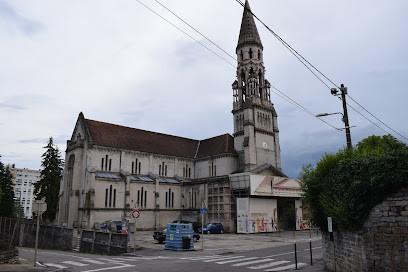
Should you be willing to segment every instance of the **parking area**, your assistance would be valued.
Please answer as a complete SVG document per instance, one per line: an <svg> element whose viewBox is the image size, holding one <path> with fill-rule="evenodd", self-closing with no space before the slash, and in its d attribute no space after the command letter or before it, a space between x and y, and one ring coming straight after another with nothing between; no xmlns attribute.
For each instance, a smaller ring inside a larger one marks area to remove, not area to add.
<svg viewBox="0 0 408 272"><path fill-rule="evenodd" d="M310 232L306 230L303 231L285 231L273 233L245 234L233 234L229 233L225 234L204 234L198 242L194 244L195 250L201 250L204 244L204 251L213 251L214 253L225 252L241 252L266 248L284 246L284 245L293 244L295 239L298 243L305 242L309 242L310 236L311 235L312 242L321 242L321 235L315 232ZM136 246L140 248L146 248L160 250L164 250L164 244L160 244L155 240L153 238L154 231L137 231L134 235ZM203 244L201 239L205 239Z"/></svg>

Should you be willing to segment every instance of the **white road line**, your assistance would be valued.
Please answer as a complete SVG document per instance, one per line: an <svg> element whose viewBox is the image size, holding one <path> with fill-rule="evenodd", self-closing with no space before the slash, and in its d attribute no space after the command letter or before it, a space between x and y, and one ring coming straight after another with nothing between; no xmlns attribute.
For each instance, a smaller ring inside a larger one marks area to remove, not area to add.
<svg viewBox="0 0 408 272"><path fill-rule="evenodd" d="M224 260L233 259L245 257L246 256L233 256L228 257L224 256L226 257L216 257L215 259L205 260L202 262L215 262Z"/></svg>
<svg viewBox="0 0 408 272"><path fill-rule="evenodd" d="M121 258L118 257L110 259L112 260L124 262L125 261L129 261L129 259L127 258Z"/></svg>
<svg viewBox="0 0 408 272"><path fill-rule="evenodd" d="M323 247L322 246L318 247L312 248L312 250L317 249L319 249ZM305 249L305 251L310 251L310 249Z"/></svg>
<svg viewBox="0 0 408 272"><path fill-rule="evenodd" d="M191 260L197 260L195 261L202 260L206 260L216 257L214 256L206 256L202 257L196 256L198 257L191 256L193 257L180 257L180 259Z"/></svg>
<svg viewBox="0 0 408 272"><path fill-rule="evenodd" d="M224 261L218 262L215 263L219 264L224 264L236 262L247 261L251 260L258 259L258 257L247 257L249 258L238 259L238 260L236 259Z"/></svg>
<svg viewBox="0 0 408 272"><path fill-rule="evenodd" d="M60 268L58 269L62 269L69 268L58 264L49 263L45 263L46 266Z"/></svg>
<svg viewBox="0 0 408 272"><path fill-rule="evenodd" d="M88 266L90 264L86 264L73 261L63 261L62 263L66 264L70 264L76 266L80 266L80 267L84 266Z"/></svg>
<svg viewBox="0 0 408 272"><path fill-rule="evenodd" d="M225 250L229 250L232 248L217 248L215 249L205 249L205 251L210 251Z"/></svg>
<svg viewBox="0 0 408 272"><path fill-rule="evenodd" d="M118 269L123 268L136 266L134 265L122 264L124 265L113 267L109 267L96 269L83 271L81 272L93 272L107 270Z"/></svg>
<svg viewBox="0 0 408 272"><path fill-rule="evenodd" d="M104 263L115 264L121 265L123 264L128 261L126 260L115 260L115 258L98 258L97 259L106 262Z"/></svg>
<svg viewBox="0 0 408 272"><path fill-rule="evenodd" d="M264 271L282 271L295 268L296 267L295 264L293 264L285 266L272 269L266 270ZM302 263L298 263L297 266L299 268L307 265L308 264Z"/></svg>
<svg viewBox="0 0 408 272"><path fill-rule="evenodd" d="M267 257L275 257L280 256L293 254L294 256L294 252L287 252L289 253L285 253L277 254L269 256L264 256Z"/></svg>
<svg viewBox="0 0 408 272"><path fill-rule="evenodd" d="M249 267L247 268L252 269L262 269L270 267L279 265L283 264L290 263L290 261L275 261L277 262L273 262L266 264L257 266Z"/></svg>
<svg viewBox="0 0 408 272"><path fill-rule="evenodd" d="M266 258L266 259L257 260L248 262L234 264L231 266L242 266L254 264L259 263L266 262L270 262L274 260L275 259L270 259Z"/></svg>
<svg viewBox="0 0 408 272"><path fill-rule="evenodd" d="M82 261L94 264L105 264L107 263L96 260L83 258L83 259L80 260Z"/></svg>

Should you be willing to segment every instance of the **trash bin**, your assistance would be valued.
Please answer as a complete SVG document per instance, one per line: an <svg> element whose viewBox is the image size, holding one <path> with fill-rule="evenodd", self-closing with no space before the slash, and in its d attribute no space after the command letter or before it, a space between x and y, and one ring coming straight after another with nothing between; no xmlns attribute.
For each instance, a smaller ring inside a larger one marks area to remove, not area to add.
<svg viewBox="0 0 408 272"><path fill-rule="evenodd" d="M166 234L165 247L166 250L174 250L178 251L187 250L194 250L194 245L192 237L193 237L193 231L192 224L182 224L172 223L167 225L167 230Z"/></svg>
<svg viewBox="0 0 408 272"><path fill-rule="evenodd" d="M187 236L183 236L182 239L182 246L183 250L189 250L190 248L191 241L191 237Z"/></svg>

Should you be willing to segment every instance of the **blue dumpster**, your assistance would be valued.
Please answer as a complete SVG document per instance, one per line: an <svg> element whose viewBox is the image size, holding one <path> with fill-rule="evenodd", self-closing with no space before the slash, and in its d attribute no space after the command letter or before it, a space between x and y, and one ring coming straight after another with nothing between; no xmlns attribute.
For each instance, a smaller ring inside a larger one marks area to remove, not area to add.
<svg viewBox="0 0 408 272"><path fill-rule="evenodd" d="M167 225L165 245L165 249L170 250L182 251L185 250L194 250L193 233L192 223L186 224L171 223Z"/></svg>

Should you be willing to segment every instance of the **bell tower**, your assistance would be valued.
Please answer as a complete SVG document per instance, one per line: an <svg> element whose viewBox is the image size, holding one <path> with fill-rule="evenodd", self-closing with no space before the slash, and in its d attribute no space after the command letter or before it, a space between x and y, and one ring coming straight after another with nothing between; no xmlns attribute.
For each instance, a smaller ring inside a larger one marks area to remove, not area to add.
<svg viewBox="0 0 408 272"><path fill-rule="evenodd" d="M232 85L233 93L233 108L232 112L234 117L234 146L239 155L239 165L238 167L240 171L250 171L260 166L267 164L281 170L281 165L279 139L279 132L277 122L277 114L271 101L270 92L271 85L265 78L265 69L263 61L263 47L248 1L246 0L242 20L238 43L236 50L238 63L237 68L237 78Z"/></svg>

